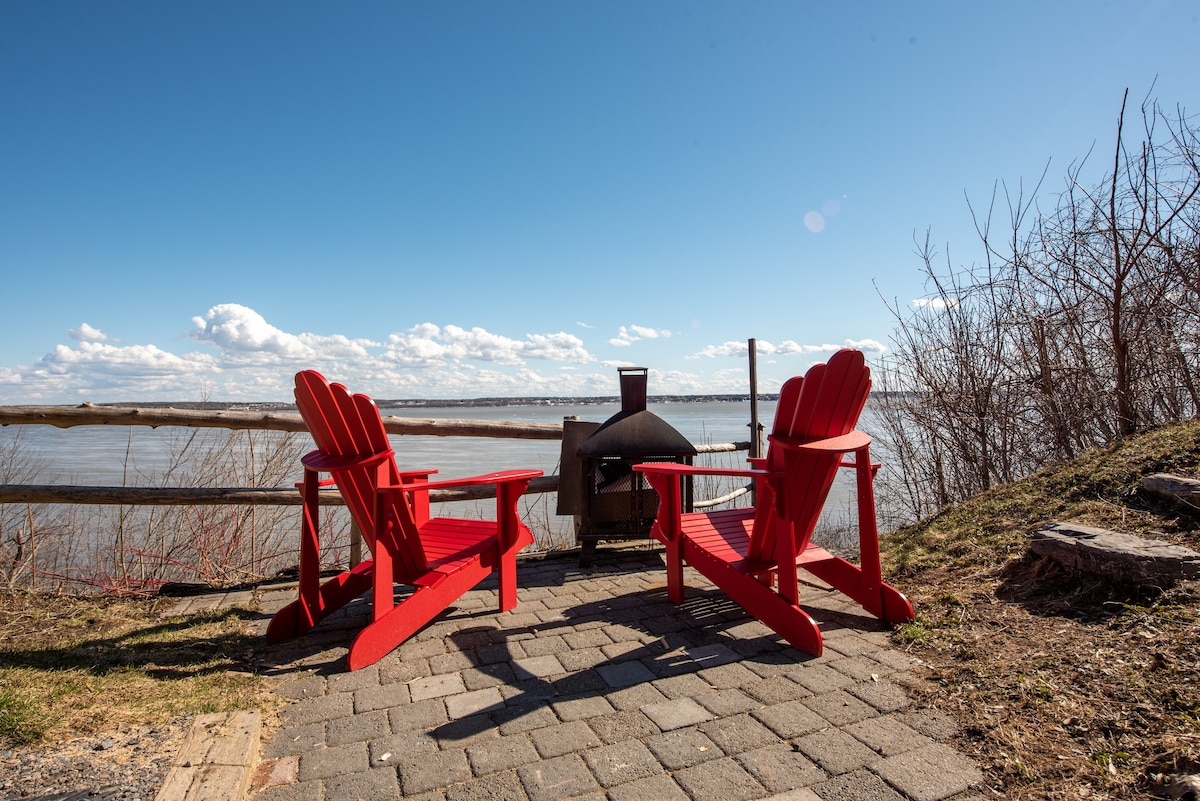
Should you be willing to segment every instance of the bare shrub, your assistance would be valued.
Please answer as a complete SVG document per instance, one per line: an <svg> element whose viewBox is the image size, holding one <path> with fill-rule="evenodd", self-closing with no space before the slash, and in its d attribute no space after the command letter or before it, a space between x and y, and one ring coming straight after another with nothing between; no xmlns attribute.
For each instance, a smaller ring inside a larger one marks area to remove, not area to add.
<svg viewBox="0 0 1200 801"><path fill-rule="evenodd" d="M984 254L982 262L955 270L948 257L941 265L927 235L917 248L930 294L913 309L890 304L896 323L894 356L883 365L879 406L883 440L897 466L884 481L894 495L890 504L915 518L1051 464L1161 424L1193 417L1200 409L1200 155L1194 122L1180 109L1172 113L1149 101L1142 104L1140 137L1127 132L1124 101L1118 118L1112 168L1090 184L1085 180L1087 157L1071 165L1053 208L1045 212L1035 204L1041 180L1030 195L999 185L985 214L975 214ZM992 229L1002 195L1008 214L1003 234Z"/></svg>

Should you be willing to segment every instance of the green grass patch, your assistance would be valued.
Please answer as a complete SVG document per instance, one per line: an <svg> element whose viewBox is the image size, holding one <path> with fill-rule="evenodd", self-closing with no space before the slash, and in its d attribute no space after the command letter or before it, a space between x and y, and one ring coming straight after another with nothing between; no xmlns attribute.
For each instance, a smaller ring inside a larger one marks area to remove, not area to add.
<svg viewBox="0 0 1200 801"><path fill-rule="evenodd" d="M116 726L159 723L179 715L269 707L272 703L267 682L252 671L252 649L258 637L251 632L250 611L234 608L182 618L159 618L152 601L68 598L17 594L0 597L0 743L12 747L93 734Z"/></svg>

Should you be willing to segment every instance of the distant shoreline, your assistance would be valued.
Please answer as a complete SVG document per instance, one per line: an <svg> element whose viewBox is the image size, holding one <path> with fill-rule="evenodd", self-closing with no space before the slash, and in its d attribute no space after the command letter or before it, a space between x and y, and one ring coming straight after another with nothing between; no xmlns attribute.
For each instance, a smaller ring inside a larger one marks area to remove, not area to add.
<svg viewBox="0 0 1200 801"><path fill-rule="evenodd" d="M523 406L579 406L620 404L620 396L548 397L494 397L467 399L374 399L379 409L514 407ZM98 403L94 405L116 408L165 408L216 411L236 410L253 411L283 411L296 409L294 404L279 402L255 402L245 403L223 402L143 402ZM689 403L749 403L749 394L703 394L699 395L654 395L647 398L648 404ZM759 401L772 402L778 399L778 394L759 394Z"/></svg>

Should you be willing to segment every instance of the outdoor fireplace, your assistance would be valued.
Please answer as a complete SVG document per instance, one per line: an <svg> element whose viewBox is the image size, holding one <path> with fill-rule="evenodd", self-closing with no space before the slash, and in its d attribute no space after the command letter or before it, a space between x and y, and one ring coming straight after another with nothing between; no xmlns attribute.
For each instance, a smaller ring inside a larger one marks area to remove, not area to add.
<svg viewBox="0 0 1200 801"><path fill-rule="evenodd" d="M621 410L602 424L564 420L558 513L576 515L576 542L581 545L581 567L589 564L598 542L647 538L657 510L658 498L643 476L632 469L633 465L644 462L670 462L690 464L697 452L695 447L673 427L647 409L648 369L639 367L618 368L621 391ZM683 501L688 512L691 508L692 491L690 478L686 481Z"/></svg>

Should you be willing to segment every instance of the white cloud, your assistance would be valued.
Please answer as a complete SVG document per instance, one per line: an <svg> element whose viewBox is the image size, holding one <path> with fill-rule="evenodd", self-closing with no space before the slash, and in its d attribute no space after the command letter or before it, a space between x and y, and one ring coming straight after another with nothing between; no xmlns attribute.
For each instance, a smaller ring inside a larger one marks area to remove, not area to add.
<svg viewBox="0 0 1200 801"><path fill-rule="evenodd" d="M885 345L877 341L869 339L861 340L846 340L845 346L851 348L857 349L869 353L882 353L888 349Z"/></svg>
<svg viewBox="0 0 1200 801"><path fill-rule="evenodd" d="M104 401L121 400L161 400L165 399L198 400L205 384L220 375L221 367L211 355L196 353L176 355L152 345L127 346L84 341L74 348L59 344L32 367L18 370L17 380L6 382L20 385L24 397L29 400L58 401L69 398Z"/></svg>
<svg viewBox="0 0 1200 801"><path fill-rule="evenodd" d="M465 398L485 396L575 395L612 395L618 393L616 367L630 365L628 359L599 362L579 336L561 331L509 336L482 328L421 322L377 342L351 335L285 331L245 305L218 304L192 319L182 338L196 347L171 351L153 343L126 344L107 336L100 327L85 323L70 332L72 338L30 365L0 366L0 404L188 400L249 401L290 399L294 371L308 367L378 398ZM651 366L651 391L664 394L745 392L746 368L732 359L695 371L672 370L669 362ZM779 344L758 340L760 354L778 358L785 371L797 369L796 354L831 353L841 345L802 345L788 339ZM670 337L671 331L629 324L620 328L620 343ZM710 346L692 357L738 356L744 360L747 344L743 341ZM870 351L884 349L870 339L844 343Z"/></svg>
<svg viewBox="0 0 1200 801"><path fill-rule="evenodd" d="M711 345L707 346L700 351L686 358L693 359L702 357L713 358L720 356L739 356L748 354L748 343L743 341L728 341L719 345ZM757 345L761 352L764 343L760 340Z"/></svg>
<svg viewBox="0 0 1200 801"><path fill-rule="evenodd" d="M561 374L563 365L580 366L596 362L580 337L564 332L527 334L520 340L480 328L422 323L380 342L339 334L293 333L277 327L251 308L233 303L214 305L203 315L193 317L184 338L212 349L176 354L152 344L125 345L109 338L98 328L86 323L71 331L72 345L59 344L33 365L0 368L0 403L137 400L282 400L290 397L293 372L310 367L379 397L472 397L485 395L568 394L604 394L616 378L588 372ZM527 362L550 362L545 375L526 366Z"/></svg>
<svg viewBox="0 0 1200 801"><path fill-rule="evenodd" d="M509 366L523 366L527 359L587 363L595 360L578 337L564 332L549 334L528 334L525 340L516 340L476 327L469 330L451 324L443 328L431 323L421 323L403 334L392 334L388 339L385 358L409 366L437 366L447 362L480 361Z"/></svg>
<svg viewBox="0 0 1200 801"><path fill-rule="evenodd" d="M961 304L958 298L949 298L937 297L935 298L917 298L912 301L912 307L919 309L927 308L940 311L949 308L956 308Z"/></svg>
<svg viewBox="0 0 1200 801"><path fill-rule="evenodd" d="M369 358L369 348L379 348L380 344L364 339L352 339L343 335L320 335L312 333L292 334L281 330L270 324L254 310L238 304L221 304L211 308L203 317L196 316L192 320L197 329L188 334L189 338L215 346L221 353L222 359L231 363L277 365L281 360L294 363L317 360Z"/></svg>
<svg viewBox="0 0 1200 801"><path fill-rule="evenodd" d="M561 332L547 335L533 334L527 335L528 342L525 349L525 353L529 358L577 363L586 363L595 361L594 357L587 351L582 340L570 334Z"/></svg>
<svg viewBox="0 0 1200 801"><path fill-rule="evenodd" d="M852 348L867 352L880 353L886 350L885 346L874 340L847 340L842 344L801 345L791 340L786 340L778 345L760 339L755 341L757 354L765 356L802 354L833 353L843 348ZM733 356L744 357L748 355L748 341L728 341L719 345L710 345L686 358L691 359Z"/></svg>
<svg viewBox="0 0 1200 801"><path fill-rule="evenodd" d="M68 333L71 338L81 341L106 341L110 338L100 330L93 327L84 321L79 328L73 329L69 329Z"/></svg>
<svg viewBox="0 0 1200 801"><path fill-rule="evenodd" d="M624 347L643 339L669 338L671 334L670 330L657 329L636 325L620 326L617 337L610 339L608 344L618 347Z"/></svg>

